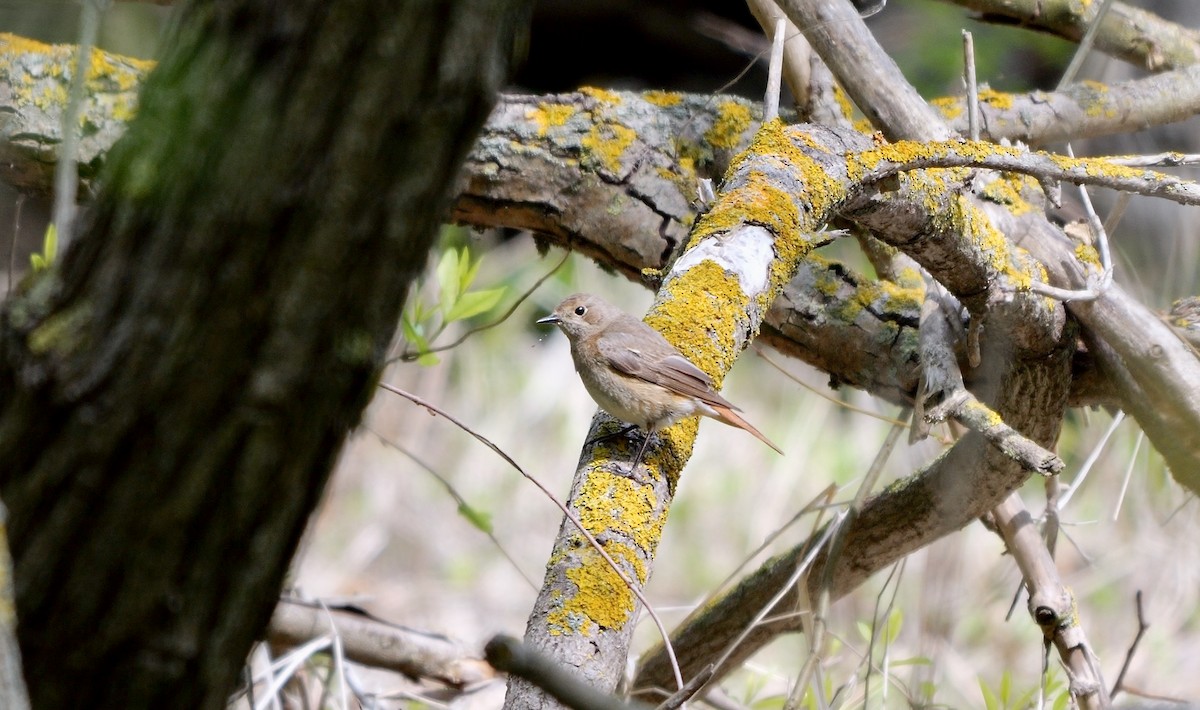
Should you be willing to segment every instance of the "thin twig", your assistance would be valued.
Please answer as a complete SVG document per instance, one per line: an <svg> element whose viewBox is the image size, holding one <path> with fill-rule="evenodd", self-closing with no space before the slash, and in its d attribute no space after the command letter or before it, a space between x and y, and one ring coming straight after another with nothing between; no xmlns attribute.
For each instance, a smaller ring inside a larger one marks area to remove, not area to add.
<svg viewBox="0 0 1200 710"><path fill-rule="evenodd" d="M785 707L798 707L820 657L820 645L823 639L824 617L830 603L834 567L845 540L845 532L849 528L878 479L900 436L905 427L893 425L890 429L857 491L849 509L841 520L831 541L823 572L816 608L813 614L813 633L809 642L810 651L793 687ZM906 407L899 419L906 419L909 411Z"/></svg>
<svg viewBox="0 0 1200 710"><path fill-rule="evenodd" d="M1145 436L1144 432L1139 429L1137 435L1134 448L1129 457L1129 462L1127 466L1119 494L1113 510L1112 520L1116 521L1123 503L1131 478L1140 448L1144 440Z"/></svg>
<svg viewBox="0 0 1200 710"><path fill-rule="evenodd" d="M715 674L716 664L709 664L689 680L686 685L657 706L655 710L674 710L681 707L701 690Z"/></svg>
<svg viewBox="0 0 1200 710"><path fill-rule="evenodd" d="M547 499L551 501L578 530L638 599L659 630L678 688L682 688L684 684L675 653L670 641L669 632L640 589L584 526L573 512L539 481L527 472L506 453L491 441L448 413L416 395L386 383L380 382L379 387L407 399L430 412L446 419L488 447L540 490Z"/></svg>
<svg viewBox="0 0 1200 710"><path fill-rule="evenodd" d="M17 247L19 240L19 236L21 224L21 216L25 198L24 193L18 193L15 199L14 208L14 221L8 268L7 289L7 295L11 297L14 284Z"/></svg>
<svg viewBox="0 0 1200 710"><path fill-rule="evenodd" d="M753 348L756 354L778 371L808 391L846 410L867 416L892 425L908 427L908 422L886 416L861 408L839 399L811 386L790 372L775 360L771 358L761 346L754 344Z"/></svg>
<svg viewBox="0 0 1200 710"><path fill-rule="evenodd" d="M774 120L778 117L782 78L784 44L787 22L786 18L778 18L774 26L772 50L770 58L768 78L764 103L764 124Z"/></svg>
<svg viewBox="0 0 1200 710"><path fill-rule="evenodd" d="M86 81L90 71L93 48L98 34L101 15L108 5L108 0L84 0L81 12L80 40L77 49L75 65L70 85L67 106L62 116L62 141L59 152L59 160L55 169L55 191L54 220L60 245L65 250L73 236L72 227L76 209L76 198L78 186L77 163L77 153L81 130L80 125L84 101L86 97Z"/></svg>
<svg viewBox="0 0 1200 710"><path fill-rule="evenodd" d="M980 132L980 118L978 89L973 38L972 33L966 30L962 30L962 34L964 49L964 54L966 90L968 105L968 130L971 140L979 140Z"/></svg>
<svg viewBox="0 0 1200 710"><path fill-rule="evenodd" d="M1138 589L1135 595L1135 604L1137 616L1138 630L1125 656L1123 664L1110 693L1110 697L1114 698L1123 688L1123 682L1129 669L1136 650L1141 640L1148 629L1149 625L1145 618L1143 603L1142 591Z"/></svg>
<svg viewBox="0 0 1200 710"><path fill-rule="evenodd" d="M472 510L473 508L445 477L441 475L431 466L411 452L367 425L366 429L377 437L380 442L405 456L436 479L447 491L458 505L460 510ZM538 588L537 584L528 576L495 536L492 530L482 530L502 555L535 592ZM472 525L478 529L478 525Z"/></svg>
<svg viewBox="0 0 1200 710"><path fill-rule="evenodd" d="M1068 489L1061 497L1059 507L1064 508L1073 496L1075 492L1082 484L1089 474L1092 467L1098 459L1107 443L1117 428L1125 418L1123 410L1118 410L1102 436L1083 463Z"/></svg>
<svg viewBox="0 0 1200 710"><path fill-rule="evenodd" d="M868 642L866 657L867 671L864 678L864 703L869 699L870 678L874 667L873 660L873 650L875 641L877 637L877 627L880 619L879 606L885 591L893 579L897 577L891 598L883 616L884 631L886 636L888 620L893 609L899 585L898 578L905 566L906 557L893 564L876 597L873 614L872 632ZM887 652L885 647L885 661L879 672L884 676L884 701L886 701L887 674ZM882 706L886 707L886 702L884 702Z"/></svg>
<svg viewBox="0 0 1200 710"><path fill-rule="evenodd" d="M1060 91L1068 85L1074 82L1083 62L1093 46L1095 38L1104 18L1113 4L1113 0L1105 0L1091 21L1074 54L1070 63L1060 79L1056 90Z"/></svg>

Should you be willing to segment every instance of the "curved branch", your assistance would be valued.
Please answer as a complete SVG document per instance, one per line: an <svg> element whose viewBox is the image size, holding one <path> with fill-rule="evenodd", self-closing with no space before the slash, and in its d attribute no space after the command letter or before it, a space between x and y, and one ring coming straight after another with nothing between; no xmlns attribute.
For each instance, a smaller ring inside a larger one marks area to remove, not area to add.
<svg viewBox="0 0 1200 710"><path fill-rule="evenodd" d="M863 185L872 185L903 172L932 168L974 167L1028 175L1043 181L1061 181L1098 186L1131 193L1158 197L1182 204L1200 205L1200 184L1148 169L1130 167L1101 158L1080 159L1000 145L983 141L966 141L928 142L900 141L871 149L853 157L855 174Z"/></svg>
<svg viewBox="0 0 1200 710"><path fill-rule="evenodd" d="M1151 12L1122 3L1115 3L1105 18L1095 38L1095 47L1105 53L1152 71L1178 68L1200 62L1200 33L1166 20ZM1082 3L1071 0L947 0L952 3L981 12L981 20L1005 24L1016 24L1045 31L1073 41L1079 41L1088 28L1100 3Z"/></svg>

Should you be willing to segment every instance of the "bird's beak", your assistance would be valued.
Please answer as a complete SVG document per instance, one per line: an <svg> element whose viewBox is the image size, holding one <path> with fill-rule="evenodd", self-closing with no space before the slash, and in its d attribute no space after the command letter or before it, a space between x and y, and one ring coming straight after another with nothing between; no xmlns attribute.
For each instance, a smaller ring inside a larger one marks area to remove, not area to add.
<svg viewBox="0 0 1200 710"><path fill-rule="evenodd" d="M562 320L556 315L552 314L548 316L537 320L536 323L539 324L559 324Z"/></svg>

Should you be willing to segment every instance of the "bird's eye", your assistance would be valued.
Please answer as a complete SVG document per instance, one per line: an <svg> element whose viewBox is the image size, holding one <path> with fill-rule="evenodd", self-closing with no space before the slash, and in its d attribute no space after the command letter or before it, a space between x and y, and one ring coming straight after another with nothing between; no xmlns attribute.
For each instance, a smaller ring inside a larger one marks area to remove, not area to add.
<svg viewBox="0 0 1200 710"><path fill-rule="evenodd" d="M574 311L575 315L579 316L583 316L586 312L586 307L582 306L578 306Z"/></svg>

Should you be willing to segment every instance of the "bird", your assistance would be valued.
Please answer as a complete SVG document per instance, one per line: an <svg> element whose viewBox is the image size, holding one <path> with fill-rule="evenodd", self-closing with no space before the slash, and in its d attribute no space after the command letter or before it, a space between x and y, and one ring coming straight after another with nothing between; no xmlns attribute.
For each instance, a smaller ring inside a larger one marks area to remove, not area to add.
<svg viewBox="0 0 1200 710"><path fill-rule="evenodd" d="M745 430L782 455L782 450L737 413L741 410L716 392L709 376L690 361L655 329L595 295L578 293L565 298L549 316L536 320L537 324L556 325L567 336L575 367L587 391L600 408L629 426L609 436L621 436L636 427L644 431L646 436L630 470L634 470L640 462L652 434L688 416L703 415Z"/></svg>

